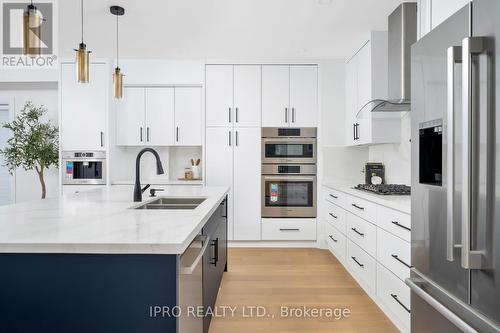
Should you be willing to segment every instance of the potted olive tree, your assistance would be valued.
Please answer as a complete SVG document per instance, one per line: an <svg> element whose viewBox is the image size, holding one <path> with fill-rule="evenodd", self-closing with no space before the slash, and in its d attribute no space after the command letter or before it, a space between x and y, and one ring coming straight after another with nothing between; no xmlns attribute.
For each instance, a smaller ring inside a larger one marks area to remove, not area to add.
<svg viewBox="0 0 500 333"><path fill-rule="evenodd" d="M10 130L13 133L7 141L6 148L0 152L5 158L6 166L12 175L17 168L21 167L25 170L36 170L41 186L41 197L43 200L46 196L46 187L44 177L44 171L52 166L58 167L58 128L48 121L44 122L41 118L48 110L43 106L36 107L32 102L27 102L24 106L20 113L12 122L3 124L3 127Z"/></svg>

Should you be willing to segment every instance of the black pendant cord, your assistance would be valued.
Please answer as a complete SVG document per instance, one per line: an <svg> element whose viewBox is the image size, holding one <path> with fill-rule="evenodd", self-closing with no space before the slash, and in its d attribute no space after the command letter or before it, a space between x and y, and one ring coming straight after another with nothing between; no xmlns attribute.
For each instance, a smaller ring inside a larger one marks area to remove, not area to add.
<svg viewBox="0 0 500 333"><path fill-rule="evenodd" d="M84 15L83 0L81 0L81 42L83 45L84 41Z"/></svg>
<svg viewBox="0 0 500 333"><path fill-rule="evenodd" d="M118 23L118 14L116 17L116 47L117 45L116 52L116 67L119 68L119 37L118 28L119 30Z"/></svg>

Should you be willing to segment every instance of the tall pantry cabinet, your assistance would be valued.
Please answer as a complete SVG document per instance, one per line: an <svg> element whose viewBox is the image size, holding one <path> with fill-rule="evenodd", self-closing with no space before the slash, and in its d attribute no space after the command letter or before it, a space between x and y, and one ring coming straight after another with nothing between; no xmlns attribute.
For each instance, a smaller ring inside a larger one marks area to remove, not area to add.
<svg viewBox="0 0 500 333"><path fill-rule="evenodd" d="M262 65L206 65L206 182L207 186L227 186L231 188L228 205L228 236L230 240L261 240L261 208L260 203L261 191L260 187L261 169L261 95Z"/></svg>

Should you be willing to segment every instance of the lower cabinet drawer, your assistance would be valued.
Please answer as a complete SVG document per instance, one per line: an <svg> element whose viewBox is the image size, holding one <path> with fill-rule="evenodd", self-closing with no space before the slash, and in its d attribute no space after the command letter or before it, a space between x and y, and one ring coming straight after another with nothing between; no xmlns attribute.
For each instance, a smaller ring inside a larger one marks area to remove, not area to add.
<svg viewBox="0 0 500 333"><path fill-rule="evenodd" d="M334 227L327 223L326 222L325 233L325 240L329 250L340 260L343 261L345 260L346 250L346 238L344 234L343 234Z"/></svg>
<svg viewBox="0 0 500 333"><path fill-rule="evenodd" d="M324 219L328 221L332 225L334 226L345 235L346 233L346 211L338 206L328 201L325 201Z"/></svg>
<svg viewBox="0 0 500 333"><path fill-rule="evenodd" d="M345 208L352 213L362 218L371 222L376 223L377 211L377 207L378 205L370 201L366 200L350 195L346 195L346 199Z"/></svg>
<svg viewBox="0 0 500 333"><path fill-rule="evenodd" d="M363 282L364 286L368 288L373 292L376 290L376 260L367 253L353 242L347 238L347 247L346 260L349 266L354 273L356 277L360 279Z"/></svg>
<svg viewBox="0 0 500 333"><path fill-rule="evenodd" d="M346 236L350 239L372 256L375 257L376 255L376 244L377 230L376 226L365 220L347 211L347 231Z"/></svg>
<svg viewBox="0 0 500 333"><path fill-rule="evenodd" d="M345 195L344 193L328 187L324 187L323 189L324 199L339 206L340 207L344 208L345 206Z"/></svg>
<svg viewBox="0 0 500 333"><path fill-rule="evenodd" d="M411 307L410 298L410 288L382 265L378 264L377 269L377 296L392 313L396 317L394 321L401 323L405 329L405 331L410 331L410 311Z"/></svg>
<svg viewBox="0 0 500 333"><path fill-rule="evenodd" d="M316 240L316 219L312 219L278 218L269 218L265 219L262 219L262 239L265 240Z"/></svg>
<svg viewBox="0 0 500 333"><path fill-rule="evenodd" d="M377 228L377 260L396 275L403 281L410 276L411 256L411 248L409 243L387 232L380 228Z"/></svg>

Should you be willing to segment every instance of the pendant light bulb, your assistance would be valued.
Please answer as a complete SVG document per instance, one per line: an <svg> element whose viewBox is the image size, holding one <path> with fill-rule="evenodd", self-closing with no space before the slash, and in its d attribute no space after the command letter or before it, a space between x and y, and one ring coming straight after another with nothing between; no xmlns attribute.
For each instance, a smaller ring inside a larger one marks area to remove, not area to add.
<svg viewBox="0 0 500 333"><path fill-rule="evenodd" d="M81 0L81 42L79 45L78 49L73 49L76 53L75 65L76 69L77 83L88 83L89 79L90 55L91 51L88 51L86 45L83 40L84 40L83 36L84 28L84 15L83 0Z"/></svg>
<svg viewBox="0 0 500 333"><path fill-rule="evenodd" d="M116 16L116 67L113 74L114 97L117 99L123 98L123 75L119 66L119 39L118 20L119 16L124 15L125 11L123 7L117 6L110 6L110 12Z"/></svg>
<svg viewBox="0 0 500 333"><path fill-rule="evenodd" d="M40 29L43 19L43 17L41 13L33 3L32 0L24 12L23 17L23 54L33 57L37 56L41 54L41 29Z"/></svg>

